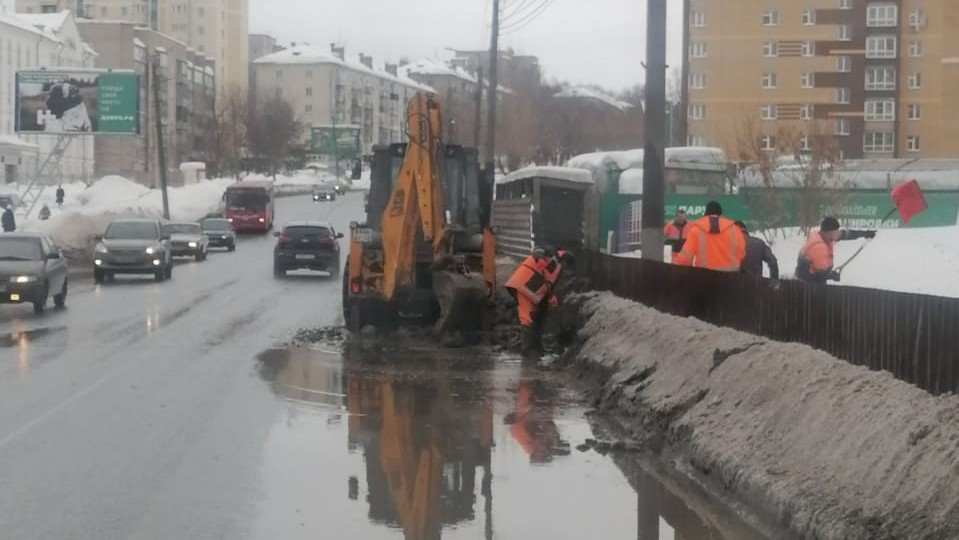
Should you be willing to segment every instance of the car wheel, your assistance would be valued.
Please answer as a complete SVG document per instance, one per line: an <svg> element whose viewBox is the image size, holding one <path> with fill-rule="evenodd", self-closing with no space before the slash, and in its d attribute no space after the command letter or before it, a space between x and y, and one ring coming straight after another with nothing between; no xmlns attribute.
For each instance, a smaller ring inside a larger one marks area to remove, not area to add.
<svg viewBox="0 0 959 540"><path fill-rule="evenodd" d="M44 312L46 305L48 301L49 293L49 284L45 283L39 298L33 304L35 314L41 314Z"/></svg>
<svg viewBox="0 0 959 540"><path fill-rule="evenodd" d="M165 277L167 280L172 279L173 275L174 264L172 259L171 259L166 267L165 272Z"/></svg>
<svg viewBox="0 0 959 540"><path fill-rule="evenodd" d="M229 252L234 252L236 249L236 245L234 244L230 244L227 249L228 249Z"/></svg>
<svg viewBox="0 0 959 540"><path fill-rule="evenodd" d="M93 276L95 283L100 284L104 282L106 278L104 270L94 269Z"/></svg>
<svg viewBox="0 0 959 540"><path fill-rule="evenodd" d="M58 308L64 308L66 304L66 299L68 292L68 280L65 279L62 287L61 292L53 297L54 305Z"/></svg>
<svg viewBox="0 0 959 540"><path fill-rule="evenodd" d="M155 282L159 283L163 282L166 278L166 270L163 268L157 268L154 273Z"/></svg>
<svg viewBox="0 0 959 540"><path fill-rule="evenodd" d="M201 262L205 259L204 255L202 251L198 252L197 252L195 256L195 261L197 262Z"/></svg>
<svg viewBox="0 0 959 540"><path fill-rule="evenodd" d="M280 265L276 263L274 263L274 267L273 272L275 277L281 277L286 275L286 270Z"/></svg>

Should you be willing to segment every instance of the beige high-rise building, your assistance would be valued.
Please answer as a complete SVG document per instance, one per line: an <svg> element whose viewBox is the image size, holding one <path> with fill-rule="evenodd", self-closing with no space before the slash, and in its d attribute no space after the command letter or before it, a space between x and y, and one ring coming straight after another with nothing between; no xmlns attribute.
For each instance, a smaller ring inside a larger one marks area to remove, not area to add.
<svg viewBox="0 0 959 540"><path fill-rule="evenodd" d="M737 0L733 2L691 0L689 62L688 144L723 147L734 160L746 146L756 144L772 148L781 142L776 137L793 136L805 150L814 147L817 136L836 143L844 158L958 157L959 149L954 142L959 134L959 101L954 98L959 79L959 5L956 0L804 0L793 2L770 0Z"/></svg>
<svg viewBox="0 0 959 540"><path fill-rule="evenodd" d="M246 93L249 82L248 20L249 6L248 0L17 0L17 11L38 13L71 10L86 18L126 21L144 25L180 40L215 60L218 91L221 95L228 89L235 88Z"/></svg>

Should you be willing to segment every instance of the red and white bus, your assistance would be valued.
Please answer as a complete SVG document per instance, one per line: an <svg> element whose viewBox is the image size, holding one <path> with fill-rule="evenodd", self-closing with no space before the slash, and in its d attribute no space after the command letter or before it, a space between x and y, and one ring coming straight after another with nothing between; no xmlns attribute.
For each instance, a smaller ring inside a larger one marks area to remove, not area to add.
<svg viewBox="0 0 959 540"><path fill-rule="evenodd" d="M224 195L225 207L225 214L234 231L267 231L272 228L274 219L274 189L272 181L264 180L252 180L250 181L241 181L228 186Z"/></svg>

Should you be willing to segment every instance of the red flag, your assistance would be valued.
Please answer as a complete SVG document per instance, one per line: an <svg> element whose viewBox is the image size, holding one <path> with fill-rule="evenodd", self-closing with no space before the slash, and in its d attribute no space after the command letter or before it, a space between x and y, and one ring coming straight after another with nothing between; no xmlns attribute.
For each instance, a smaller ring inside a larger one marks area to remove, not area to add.
<svg viewBox="0 0 959 540"><path fill-rule="evenodd" d="M928 208L927 204L917 180L914 179L895 186L891 193L892 199L901 217L904 224L908 224L912 217L924 211Z"/></svg>

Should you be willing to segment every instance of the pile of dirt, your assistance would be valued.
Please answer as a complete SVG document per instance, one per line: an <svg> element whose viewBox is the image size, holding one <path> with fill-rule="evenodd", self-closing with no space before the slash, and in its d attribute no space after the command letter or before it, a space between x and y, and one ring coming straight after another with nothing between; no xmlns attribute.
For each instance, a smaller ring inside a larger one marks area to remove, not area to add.
<svg viewBox="0 0 959 540"><path fill-rule="evenodd" d="M935 396L883 373L852 365L804 345L779 343L697 321L667 315L612 295L592 293L580 296L567 307L571 317L581 317L578 345L563 358L566 363L602 376L595 406L617 417L635 439L722 497L731 495L783 525L799 537L829 540L870 539L959 539L959 399L955 395Z"/></svg>

